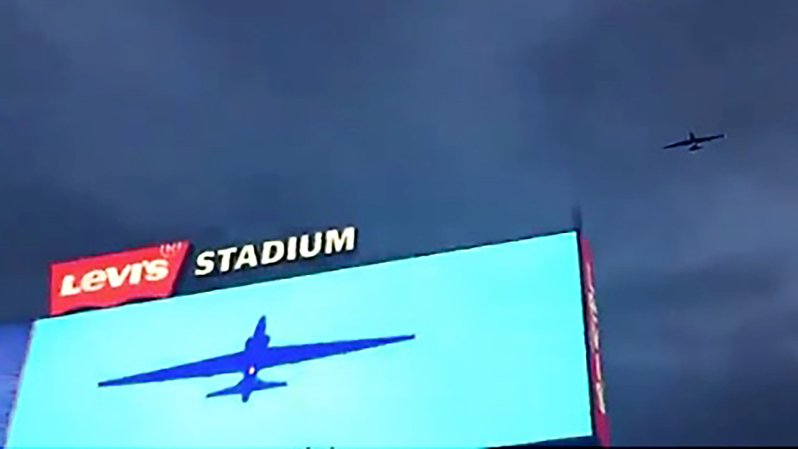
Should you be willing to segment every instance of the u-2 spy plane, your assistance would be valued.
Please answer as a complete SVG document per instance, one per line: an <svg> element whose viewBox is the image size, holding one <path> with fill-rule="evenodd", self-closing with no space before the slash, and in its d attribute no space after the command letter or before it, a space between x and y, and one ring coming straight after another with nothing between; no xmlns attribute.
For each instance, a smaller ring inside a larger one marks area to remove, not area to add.
<svg viewBox="0 0 798 449"><path fill-rule="evenodd" d="M365 339L275 347L269 346L271 338L266 332L266 317L262 316L258 322L252 336L247 339L242 351L172 367L101 382L97 386L105 387L147 383L193 378L206 377L239 372L243 374L243 379L234 386L207 394L206 398L230 395L241 395L242 402L246 403L253 392L263 390L287 386L287 382L269 382L258 379L258 372L266 368L303 362L363 350L414 339L415 335L409 335L381 338Z"/></svg>
<svg viewBox="0 0 798 449"><path fill-rule="evenodd" d="M725 134L720 134L705 136L698 137L691 131L687 139L670 144L663 147L664 149L668 149L685 146L689 146L688 151L692 152L697 151L703 148L702 143L704 143L723 138L725 138Z"/></svg>

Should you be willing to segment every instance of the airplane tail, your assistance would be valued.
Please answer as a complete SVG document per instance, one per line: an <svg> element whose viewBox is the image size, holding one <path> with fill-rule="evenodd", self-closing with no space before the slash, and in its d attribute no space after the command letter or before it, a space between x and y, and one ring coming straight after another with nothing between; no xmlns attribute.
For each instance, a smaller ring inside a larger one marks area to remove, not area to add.
<svg viewBox="0 0 798 449"><path fill-rule="evenodd" d="M286 382L269 382L260 380L256 377L251 380L245 377L237 385L219 390L206 395L206 398L209 398L232 395L241 395L245 403L252 392L288 386Z"/></svg>
<svg viewBox="0 0 798 449"><path fill-rule="evenodd" d="M265 336L266 332L266 317L262 316L259 320L253 333L253 337L256 337L254 338Z"/></svg>
<svg viewBox="0 0 798 449"><path fill-rule="evenodd" d="M266 331L266 317L262 316L259 320L251 336L246 340L245 347L246 351L255 350L264 347L268 346L270 342L270 338Z"/></svg>

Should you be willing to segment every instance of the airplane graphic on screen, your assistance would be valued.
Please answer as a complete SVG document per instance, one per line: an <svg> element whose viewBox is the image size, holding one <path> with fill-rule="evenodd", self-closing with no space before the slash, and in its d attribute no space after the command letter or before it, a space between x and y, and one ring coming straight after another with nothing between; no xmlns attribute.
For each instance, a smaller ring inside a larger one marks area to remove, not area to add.
<svg viewBox="0 0 798 449"><path fill-rule="evenodd" d="M266 332L266 317L262 316L259 320L253 333L246 341L243 351L153 371L101 382L97 386L102 387L118 386L213 376L240 372L245 377L234 386L207 394L207 398L230 395L241 395L242 402L246 403L253 392L287 386L287 382L264 381L258 378L258 372L266 368L297 363L349 353L414 339L414 335L367 339L328 342L276 347L269 346L270 337Z"/></svg>

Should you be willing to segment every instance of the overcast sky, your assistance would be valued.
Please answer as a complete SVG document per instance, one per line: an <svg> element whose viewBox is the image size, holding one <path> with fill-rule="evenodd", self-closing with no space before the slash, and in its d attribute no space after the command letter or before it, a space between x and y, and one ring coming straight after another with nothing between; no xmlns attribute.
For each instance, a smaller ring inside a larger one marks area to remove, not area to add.
<svg viewBox="0 0 798 449"><path fill-rule="evenodd" d="M594 247L609 406L616 444L785 444L798 442L798 330L798 282L795 131L798 127L798 26L798 2L787 0L673 0L657 2L572 0L480 1L269 1L17 0L0 3L0 285L0 319L11 322L41 315L46 305L49 262L181 238L238 241L352 222L362 229L358 258L365 261L521 236L570 226L570 208L579 203ZM727 132L728 138L693 154L659 148L692 130L698 133Z"/></svg>

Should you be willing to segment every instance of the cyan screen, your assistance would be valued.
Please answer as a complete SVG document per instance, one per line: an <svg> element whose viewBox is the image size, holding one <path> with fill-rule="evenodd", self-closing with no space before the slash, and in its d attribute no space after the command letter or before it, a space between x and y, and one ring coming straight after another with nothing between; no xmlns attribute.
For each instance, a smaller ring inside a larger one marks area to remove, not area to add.
<svg viewBox="0 0 798 449"><path fill-rule="evenodd" d="M387 447L480 447L516 444L590 435L591 431L589 391L576 233L555 235L301 277L44 320L36 322L8 437L8 447ZM209 393L238 384L244 372L155 383L98 388L99 382L241 351L260 317L266 315L270 347L413 334L414 339L352 353L260 370L259 379L287 383L284 387L254 392L246 404L239 396L205 397Z"/></svg>

